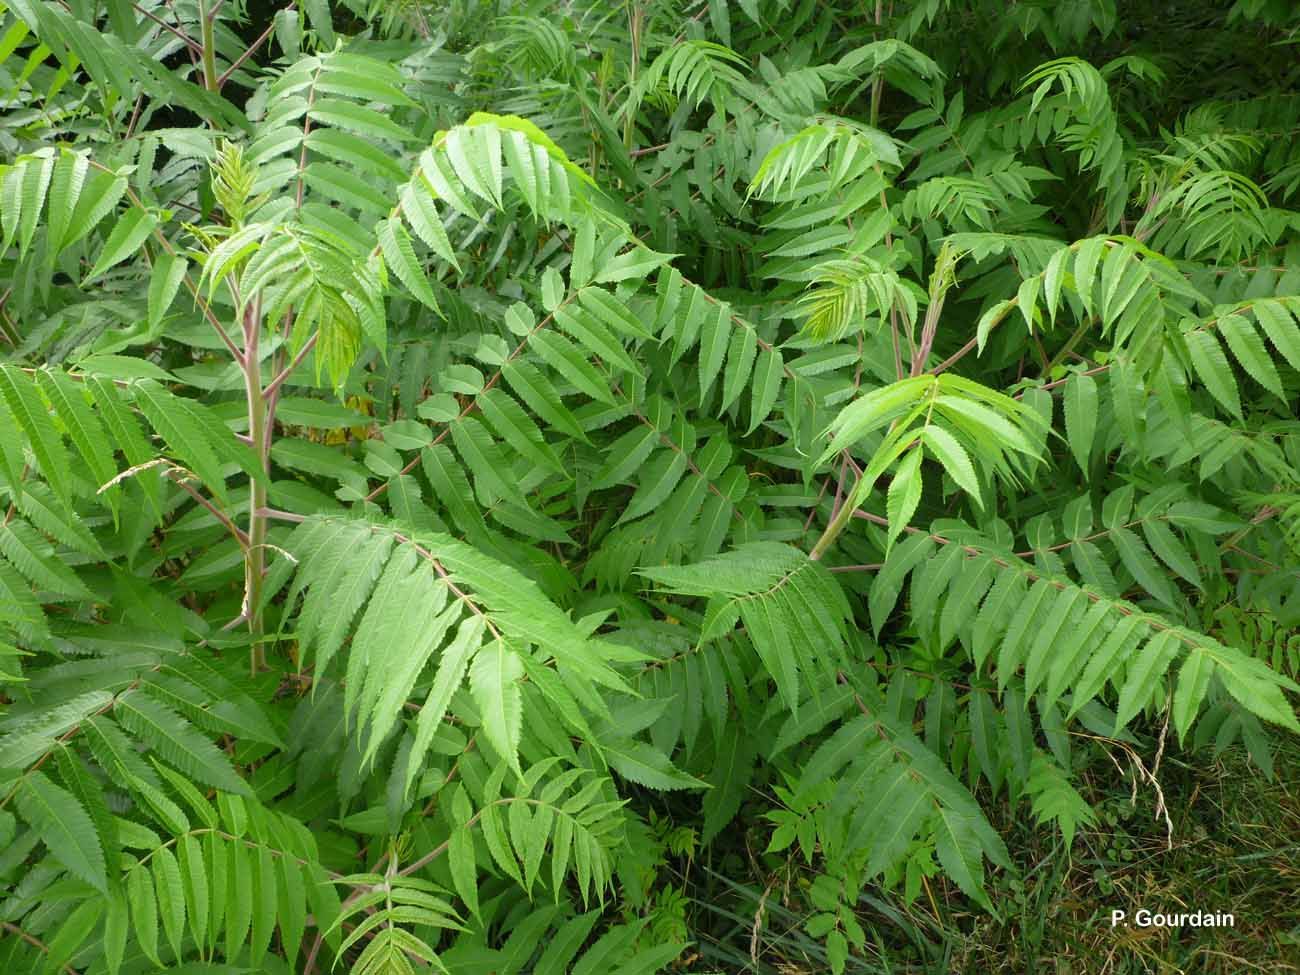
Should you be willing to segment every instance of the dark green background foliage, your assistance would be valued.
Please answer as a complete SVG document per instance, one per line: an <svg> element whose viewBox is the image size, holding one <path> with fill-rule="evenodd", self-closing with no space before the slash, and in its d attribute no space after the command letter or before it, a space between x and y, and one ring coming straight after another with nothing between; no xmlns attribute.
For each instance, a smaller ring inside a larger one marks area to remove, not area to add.
<svg viewBox="0 0 1300 975"><path fill-rule="evenodd" d="M0 748L0 968L8 972L541 973L1027 971L1054 957L1057 971L1296 969L1294 833L1300 589L1300 71L1295 6L1285 2L1187 3L749 0L496 1L5 0L0 13ZM1242 911L1235 932L1108 932L1116 906Z"/></svg>

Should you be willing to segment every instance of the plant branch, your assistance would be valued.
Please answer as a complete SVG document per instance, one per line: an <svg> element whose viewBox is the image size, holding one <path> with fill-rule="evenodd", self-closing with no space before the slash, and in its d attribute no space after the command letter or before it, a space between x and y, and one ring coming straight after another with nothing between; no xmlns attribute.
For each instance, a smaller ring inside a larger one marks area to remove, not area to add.
<svg viewBox="0 0 1300 975"><path fill-rule="evenodd" d="M250 478L249 522L245 555L245 589L242 613L247 618L252 642L250 646L250 671L255 676L265 665L265 654L261 639L263 626L262 591L265 563L267 520L261 512L266 505L266 478ZM264 475L269 474L269 451L272 432L268 427L268 413L266 396L261 384L261 366L258 352L261 332L261 295L249 302L245 311L243 369L250 445Z"/></svg>
<svg viewBox="0 0 1300 975"><path fill-rule="evenodd" d="M216 84L218 91L222 88L232 75L236 71L255 53L268 38L276 27L273 19L271 25L243 51L231 65L217 78ZM280 11L293 9L293 4Z"/></svg>
<svg viewBox="0 0 1300 975"><path fill-rule="evenodd" d="M202 46L181 29L164 21L148 10L136 3L132 3L133 9L165 30L171 33L180 40L196 55L202 53Z"/></svg>
<svg viewBox="0 0 1300 975"><path fill-rule="evenodd" d="M0 921L0 927L19 937L23 941L36 948L48 957L51 949L41 940L27 932L17 925L8 921ZM70 964L63 964L60 969L69 975L78 975L77 971Z"/></svg>
<svg viewBox="0 0 1300 975"><path fill-rule="evenodd" d="M189 471L174 465L169 465L162 475L183 490L208 511L233 535L242 548L246 550L249 546L249 536L233 522L231 518L219 509L184 479L171 476L174 471Z"/></svg>
<svg viewBox="0 0 1300 975"><path fill-rule="evenodd" d="M514 361L523 352L531 337L554 320L554 311L540 321L534 327L517 345L502 364L489 379L479 393L465 405L459 414L445 425L443 429L428 446L434 446L440 443L450 434L451 424L458 422L474 410L477 406L477 397L491 389L500 381L504 367ZM364 501L371 502L387 491L393 478L389 478L365 496ZM399 476L407 474L420 463L421 451L399 471ZM569 296L558 306L556 310L573 302L577 298L576 293Z"/></svg>
<svg viewBox="0 0 1300 975"><path fill-rule="evenodd" d="M215 58L214 16L221 5L222 0L218 0L210 13L208 9L208 0L198 0L201 37L201 48L200 52L203 81L204 86L208 91L216 93L219 89Z"/></svg>
<svg viewBox="0 0 1300 975"><path fill-rule="evenodd" d="M234 360L242 365L242 355L213 312L208 302L204 300L196 284L187 271L182 282L200 308L204 316ZM153 234L163 249L169 254L176 256L178 252L159 227L154 228ZM128 184L124 192L133 206L147 212L148 208ZM89 166L110 175L118 175L115 171L90 158Z"/></svg>
<svg viewBox="0 0 1300 975"><path fill-rule="evenodd" d="M276 394L280 387L284 383L316 345L319 333L313 333L307 340L291 362L275 376L263 391L263 395L268 398Z"/></svg>

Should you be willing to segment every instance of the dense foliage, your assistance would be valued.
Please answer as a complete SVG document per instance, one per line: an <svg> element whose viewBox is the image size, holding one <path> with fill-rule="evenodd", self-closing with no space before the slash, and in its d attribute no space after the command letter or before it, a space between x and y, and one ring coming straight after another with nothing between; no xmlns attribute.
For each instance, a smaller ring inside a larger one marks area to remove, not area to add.
<svg viewBox="0 0 1300 975"><path fill-rule="evenodd" d="M807 971L869 971L900 942L907 970L950 970L901 936L899 905L943 895L986 917L1002 910L989 885L1032 868L992 823L1030 816L1068 850L1097 819L1082 778L1114 776L1117 748L1171 830L1156 771L1166 753L1196 764L1240 743L1265 775L1277 740L1300 730L1293 707L1300 667L1300 212L1300 63L1292 3L1069 3L572 0L567 2L144 0L6 0L0 7L0 230L0 967L11 972L654 972L673 968L772 971L759 951L769 898L797 919L783 934Z"/></svg>

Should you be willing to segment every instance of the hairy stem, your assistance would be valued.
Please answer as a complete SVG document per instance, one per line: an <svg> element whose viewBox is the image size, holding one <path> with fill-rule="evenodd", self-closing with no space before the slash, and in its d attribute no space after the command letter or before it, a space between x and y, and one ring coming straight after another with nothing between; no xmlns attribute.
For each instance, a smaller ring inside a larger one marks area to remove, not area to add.
<svg viewBox="0 0 1300 975"><path fill-rule="evenodd" d="M855 483L854 488L850 490L842 505L836 510L826 528L810 552L809 558L814 561L819 561L825 553L843 531L853 516L859 502L857 494L858 487Z"/></svg>
<svg viewBox="0 0 1300 975"><path fill-rule="evenodd" d="M1043 379L1050 379L1052 371L1067 359L1079 342L1088 331L1093 323L1089 318L1085 318L1068 338L1066 342L1050 360L1044 370Z"/></svg>
<svg viewBox="0 0 1300 975"><path fill-rule="evenodd" d="M215 59L215 44L213 18L210 14L208 0L199 0L199 16L201 33L200 38L200 55L204 88L209 91L216 92L220 88Z"/></svg>
<svg viewBox="0 0 1300 975"><path fill-rule="evenodd" d="M247 534L248 543L245 555L245 589L244 610L253 641L250 647L250 671L255 676L265 665L265 655L261 639L263 628L262 587L265 564L265 549L267 518L263 512L267 502L265 480L254 478L250 480L250 500ZM268 468L270 437L266 396L261 380L260 359L258 352L261 313L260 300L251 302L245 314L243 368L248 417L250 445L264 474Z"/></svg>
<svg viewBox="0 0 1300 975"><path fill-rule="evenodd" d="M628 19L631 44L629 78L629 87L634 91L637 83L640 58L641 34L644 12L638 3L628 0ZM635 112L630 109L624 122L623 138L626 149L630 151L632 147L634 131Z"/></svg>
<svg viewBox="0 0 1300 975"><path fill-rule="evenodd" d="M872 82L869 120L872 127L876 127L878 124L884 81L883 73L878 69ZM874 13L874 23L877 29L881 26L883 18L883 0L877 0ZM878 30L872 34L873 40L878 39Z"/></svg>

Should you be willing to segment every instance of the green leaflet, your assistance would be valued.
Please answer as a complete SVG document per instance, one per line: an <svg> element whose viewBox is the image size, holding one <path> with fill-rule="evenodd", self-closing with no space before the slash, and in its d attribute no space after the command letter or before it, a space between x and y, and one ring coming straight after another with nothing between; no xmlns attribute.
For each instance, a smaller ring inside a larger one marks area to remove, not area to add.
<svg viewBox="0 0 1300 975"><path fill-rule="evenodd" d="M1121 358L1116 360L1112 367L1113 377L1109 385L1111 393L1115 419L1126 439L1135 444L1141 444L1146 411L1145 396L1146 391L1136 372L1128 362Z"/></svg>
<svg viewBox="0 0 1300 975"><path fill-rule="evenodd" d="M1071 377L1065 388L1064 403L1064 416L1069 447L1079 466L1085 473L1089 471L1089 460L1097 427L1099 398L1095 380L1090 375L1078 374Z"/></svg>
<svg viewBox="0 0 1300 975"><path fill-rule="evenodd" d="M152 380L144 379L134 384L136 402L153 427L162 436L170 450L198 476L206 487L223 500L226 495L225 481L210 434L194 415L187 404Z"/></svg>
<svg viewBox="0 0 1300 975"><path fill-rule="evenodd" d="M0 739L0 767L8 769L21 769L31 764L46 752L52 750L58 738L76 729L80 723L100 711L113 700L107 691L90 691L74 697L59 706L45 709L36 716L31 716L19 721L15 727Z"/></svg>
<svg viewBox="0 0 1300 975"><path fill-rule="evenodd" d="M1215 399L1229 412L1239 418L1243 416L1237 384L1222 347L1212 332L1194 328L1183 335L1195 372Z"/></svg>
<svg viewBox="0 0 1300 975"><path fill-rule="evenodd" d="M401 223L392 219L379 222L376 232L386 264L396 274L415 297L433 311L441 312L424 269L420 266L410 239Z"/></svg>
<svg viewBox="0 0 1300 975"><path fill-rule="evenodd" d="M852 442L861 439L916 403L923 395L933 389L932 377L923 376L898 382L873 391L857 400L838 415L832 425L835 435L823 458L831 456Z"/></svg>
<svg viewBox="0 0 1300 975"><path fill-rule="evenodd" d="M986 311L977 324L977 348L982 352L994 327L1002 321L1016 306L1016 302L1012 299L1006 299L995 304Z"/></svg>
<svg viewBox="0 0 1300 975"><path fill-rule="evenodd" d="M1191 727L1208 690L1213 670L1213 661L1209 654L1198 648L1188 654L1179 672L1177 684L1172 703L1172 715L1179 740L1183 740Z"/></svg>
<svg viewBox="0 0 1300 975"><path fill-rule="evenodd" d="M118 395L115 387L106 380L91 376L86 379L86 385L95 403L97 412L105 427L130 464L135 465L146 463L154 453L139 426ZM159 484L156 479L148 477L134 479L141 484L144 494L154 512L161 516Z"/></svg>
<svg viewBox="0 0 1300 975"><path fill-rule="evenodd" d="M307 909L305 882L298 865L285 856L277 859L279 864L276 905L278 911L280 931L286 942L288 959L292 963L301 947Z"/></svg>
<svg viewBox="0 0 1300 975"><path fill-rule="evenodd" d="M800 680L819 681L838 655L849 610L841 591L828 581L825 569L790 547L774 543L752 543L696 565L661 569L642 569L639 573L663 585L668 591L714 597L720 614L740 617L760 658L776 683L779 692L792 711L798 713Z"/></svg>
<svg viewBox="0 0 1300 975"><path fill-rule="evenodd" d="M500 756L518 770L518 751L522 727L522 706L521 695L517 682L523 675L523 665L517 653L498 638L478 651L472 662L469 673L469 686L475 702L481 713L484 734Z"/></svg>
<svg viewBox="0 0 1300 975"><path fill-rule="evenodd" d="M669 790L703 788L709 785L677 769L667 756L647 743L623 738L611 738L602 741L602 747L612 768L624 777L635 783L658 790Z"/></svg>
<svg viewBox="0 0 1300 975"><path fill-rule="evenodd" d="M129 691L117 698L112 711L122 725L145 742L167 762L183 772L209 785L238 794L249 794L248 787L236 773L225 755L178 714L138 691Z"/></svg>
<svg viewBox="0 0 1300 975"><path fill-rule="evenodd" d="M544 374L526 362L515 361L506 363L502 370L502 374L507 384L531 410L555 429L584 442L587 438L578 421L564 404L554 387Z"/></svg>
<svg viewBox="0 0 1300 975"><path fill-rule="evenodd" d="M1257 301L1251 305L1251 310L1272 344L1291 366L1294 369L1300 370L1300 329L1291 319L1298 317L1296 304L1279 301Z"/></svg>
<svg viewBox="0 0 1300 975"><path fill-rule="evenodd" d="M1283 686L1295 693L1295 683L1271 671L1266 665L1229 647L1210 645L1207 652L1214 660L1217 674L1231 695L1248 709L1266 720L1294 730L1300 726L1293 708L1282 693Z"/></svg>
<svg viewBox="0 0 1300 975"><path fill-rule="evenodd" d="M1129 665L1127 679L1121 689L1115 724L1117 732L1148 703L1164 672L1181 649L1178 636L1173 630L1163 630L1148 640Z"/></svg>
<svg viewBox="0 0 1300 975"><path fill-rule="evenodd" d="M1092 825L1097 819L1092 809L1070 784L1063 771L1040 751L1035 750L1027 785L1032 798L1032 808L1039 821L1056 821L1060 827L1067 847L1071 845L1078 825Z"/></svg>
<svg viewBox="0 0 1300 975"><path fill-rule="evenodd" d="M19 232L20 253L25 254L29 247L36 230L38 217L43 207L53 173L55 158L47 151L44 155L27 160L18 172L21 178L21 185L18 191L21 198L21 222Z"/></svg>
<svg viewBox="0 0 1300 975"><path fill-rule="evenodd" d="M20 369L6 363L0 363L0 395L27 438L42 473L60 500L67 501L71 495L71 472L66 450L35 385Z"/></svg>
<svg viewBox="0 0 1300 975"><path fill-rule="evenodd" d="M364 135L385 138L400 142L410 139L410 134L377 111L354 103L335 98L316 99L309 112L310 117L314 120Z"/></svg>
<svg viewBox="0 0 1300 975"><path fill-rule="evenodd" d="M89 163L87 156L64 150L60 155L53 172L48 192L48 218L46 260L50 266L69 235L74 211L85 184Z"/></svg>
<svg viewBox="0 0 1300 975"><path fill-rule="evenodd" d="M1110 536L1124 565L1134 577L1147 591L1170 607L1177 605L1173 588L1159 566L1138 537L1130 529L1117 527L1111 530Z"/></svg>
<svg viewBox="0 0 1300 975"><path fill-rule="evenodd" d="M1052 615L1043 621L1034 635L1025 659L1024 669L1025 697L1031 697L1046 675L1046 663L1049 656L1063 655L1069 657L1072 644L1078 635L1089 602L1082 589L1066 592L1062 598L1056 599Z"/></svg>
<svg viewBox="0 0 1300 975"><path fill-rule="evenodd" d="M89 814L71 794L53 783L41 771L30 771L17 786L15 802L19 813L37 833L55 858L76 876L102 892L107 893L108 885L103 849Z"/></svg>
<svg viewBox="0 0 1300 975"><path fill-rule="evenodd" d="M307 134L306 144L310 149L362 171L366 176L387 180L401 180L405 174L404 170L389 156L372 144L349 132L335 128L316 128ZM349 75L349 84L355 83L356 75ZM317 83L317 90L327 90L326 86Z"/></svg>
<svg viewBox="0 0 1300 975"><path fill-rule="evenodd" d="M91 898L81 902L60 926L48 944L47 964L62 965L75 954L96 927L105 909L105 904L97 898Z"/></svg>
<svg viewBox="0 0 1300 975"><path fill-rule="evenodd" d="M640 426L631 430L612 445L609 450L609 456L605 463L595 476L593 487L597 489L625 481L635 471L641 468L645 461L656 448L660 446L660 433L653 426Z"/></svg>
<svg viewBox="0 0 1300 975"><path fill-rule="evenodd" d="M669 262L675 255L657 252L644 247L636 247L615 257L596 273L595 279L596 283L613 283L630 279L642 279L648 277L651 272Z"/></svg>
<svg viewBox="0 0 1300 975"><path fill-rule="evenodd" d="M514 480L508 476L503 456L484 425L476 419L466 417L452 427L452 440L461 459L473 475L481 497L494 497L513 502L521 507L527 507L527 502Z"/></svg>
<svg viewBox="0 0 1300 975"><path fill-rule="evenodd" d="M964 893L990 908L991 904L983 889L983 865L979 838L969 819L957 812L940 806L936 812L935 825L936 854L940 863Z"/></svg>
<svg viewBox="0 0 1300 975"><path fill-rule="evenodd" d="M575 339L587 353L596 355L607 364L631 373L638 372L637 365L626 351L617 337L597 318L572 305L567 305L555 309L555 320L562 329ZM545 336L539 334L534 343ZM548 334L544 337L555 338Z"/></svg>
<svg viewBox="0 0 1300 975"><path fill-rule="evenodd" d="M578 954L599 917L599 911L593 911L573 917L566 922L555 932L540 958L535 969L536 975L562 975L571 970L569 966Z"/></svg>
<svg viewBox="0 0 1300 975"><path fill-rule="evenodd" d="M495 432L520 454L542 467L560 473L564 472L561 461L546 442L544 436L524 409L505 393L495 389L486 391L478 400L479 407Z"/></svg>
<svg viewBox="0 0 1300 975"><path fill-rule="evenodd" d="M1097 648L1078 679L1073 692L1074 699L1067 719L1084 707L1120 670L1129 657L1147 635L1148 629L1139 616L1133 614L1124 617L1116 623L1103 643Z"/></svg>
<svg viewBox="0 0 1300 975"><path fill-rule="evenodd" d="M708 314L704 317L700 338L701 350L699 368L701 399L707 399L709 390L717 376L727 351L728 338L731 322L730 308L724 304L718 304L715 312Z"/></svg>
<svg viewBox="0 0 1300 975"><path fill-rule="evenodd" d="M577 293L582 307L611 328L631 338L649 339L653 338L629 307L608 291L597 287L586 287Z"/></svg>
<svg viewBox="0 0 1300 975"><path fill-rule="evenodd" d="M310 585L302 610L306 625L300 628L298 635L303 659L314 648L317 668L324 670L346 638L353 618L368 597L389 554L392 540L387 534L371 539L363 527L355 526L351 532L339 532L309 565L300 569L296 586ZM349 550L349 543L358 547L359 551Z"/></svg>
<svg viewBox="0 0 1300 975"><path fill-rule="evenodd" d="M185 258L169 253L163 253L155 262L151 276L148 294L148 325L151 332L159 326L172 303L188 271L188 266Z"/></svg>
<svg viewBox="0 0 1300 975"><path fill-rule="evenodd" d="M1142 530L1148 543L1157 556L1180 576L1198 588L1202 588L1201 574L1196 562L1175 534L1163 520L1148 519L1142 522Z"/></svg>
<svg viewBox="0 0 1300 975"><path fill-rule="evenodd" d="M69 567L56 557L53 548L47 544L42 536L25 521L18 519L0 527L0 553L24 576L39 588L73 598L94 601L95 595Z"/></svg>
<svg viewBox="0 0 1300 975"><path fill-rule="evenodd" d="M98 487L108 482L116 473L109 441L105 431L96 414L91 408L82 389L64 371L47 369L37 373L38 384L60 420Z"/></svg>
<svg viewBox="0 0 1300 975"><path fill-rule="evenodd" d="M1103 237L1091 237L1080 245L1074 264L1074 273L1076 290L1082 302L1085 313L1094 315L1096 270L1108 242Z"/></svg>
<svg viewBox="0 0 1300 975"><path fill-rule="evenodd" d="M907 526L919 503L923 486L920 466L923 454L921 449L917 448L905 456L891 480L887 495L887 506L889 526L889 541L891 545L901 531Z"/></svg>
<svg viewBox="0 0 1300 975"><path fill-rule="evenodd" d="M636 492L619 518L620 523L641 517L657 509L672 493L686 472L688 465L688 457L684 451L671 449L660 451L652 462L639 464L641 471Z"/></svg>
<svg viewBox="0 0 1300 975"><path fill-rule="evenodd" d="M103 850L106 876L116 876L121 869L122 853L120 834L115 817L110 812L106 801L86 764L67 745L61 744L55 748L55 762L60 778L75 801L88 813Z"/></svg>
<svg viewBox="0 0 1300 975"><path fill-rule="evenodd" d="M411 749L405 787L409 789L425 751L432 739L435 731L445 715L453 694L463 680L471 659L479 647L485 625L483 616L471 616L461 623L454 638L441 652L434 681L418 718L415 741Z"/></svg>
<svg viewBox="0 0 1300 975"><path fill-rule="evenodd" d="M1234 357L1254 380L1279 397L1284 398L1281 381L1261 338L1247 319L1239 315L1226 315L1218 321L1218 328Z"/></svg>
<svg viewBox="0 0 1300 975"><path fill-rule="evenodd" d="M94 280L110 268L134 254L158 225L158 219L145 210L134 208L127 211L119 220L105 243L98 260L82 282L83 286Z"/></svg>
<svg viewBox="0 0 1300 975"><path fill-rule="evenodd" d="M582 289L590 282L594 274L593 263L596 233L595 222L589 218L580 221L574 240L573 255L569 272L569 283L572 288Z"/></svg>
<svg viewBox="0 0 1300 975"><path fill-rule="evenodd" d="M253 897L251 905L250 960L255 964L259 963L269 948L275 925L277 909L277 885L274 856L263 846L256 851L253 881Z"/></svg>
<svg viewBox="0 0 1300 975"><path fill-rule="evenodd" d="M873 582L869 600L869 606L874 632L878 634L895 606L905 578L918 563L932 553L934 544L925 534L917 534L909 537L892 549L883 568Z"/></svg>
<svg viewBox="0 0 1300 975"><path fill-rule="evenodd" d="M126 871L126 894L131 928L143 952L154 964L161 966L162 962L158 952L159 918L154 885L147 867L136 865Z"/></svg>
<svg viewBox="0 0 1300 975"><path fill-rule="evenodd" d="M348 658L347 683L344 700L345 713L351 714L356 703L359 725L369 724L369 739L363 760L369 759L394 726L421 671L461 612L457 604L445 609L449 590L426 561L410 569L418 557L411 551L408 563L405 552L391 560L354 634ZM393 646L402 648L402 654L391 653Z"/></svg>
<svg viewBox="0 0 1300 975"><path fill-rule="evenodd" d="M1105 634L1108 621L1112 614L1112 607L1102 600L1092 604L1083 618L1069 630L1061 648L1057 652L1048 672L1043 702L1043 710L1048 709L1057 701L1065 688L1077 681L1095 649L1096 644Z"/></svg>
<svg viewBox="0 0 1300 975"><path fill-rule="evenodd" d="M459 271L459 265L455 257L451 243L444 228L442 219L431 196L425 192L418 181L414 180L402 191L402 217L422 241L433 250L435 254Z"/></svg>
<svg viewBox="0 0 1300 975"><path fill-rule="evenodd" d="M774 348L764 347L759 353L754 375L754 380L751 384L752 395L750 407L750 422L746 434L753 433L767 418L780 395L783 378L784 365L780 351Z"/></svg>
<svg viewBox="0 0 1300 975"><path fill-rule="evenodd" d="M162 927L174 955L180 957L180 946L189 904L204 908L195 914L197 931L199 916L206 921L206 904L198 900L199 893L206 895L206 887L193 885L187 886L182 874L180 862L170 848L164 847L155 852L151 858L154 888ZM186 837L177 844L179 854L188 867L191 848L198 848L192 838Z"/></svg>
<svg viewBox="0 0 1300 975"><path fill-rule="evenodd" d="M502 205L501 198L503 171L500 155L501 137L499 130L491 126L472 128L456 128L447 133L441 147L457 176L469 190L499 209Z"/></svg>
<svg viewBox="0 0 1300 975"><path fill-rule="evenodd" d="M752 736L733 735L716 744L716 765L707 779L711 788L703 800L704 820L703 843L716 835L732 821L739 809L751 780L757 755L757 743Z"/></svg>
<svg viewBox="0 0 1300 975"><path fill-rule="evenodd" d="M921 433L922 440L932 453L940 462L945 470L962 489L973 496L977 504L982 504L982 499L979 482L969 455L957 440L947 430L937 426L928 426Z"/></svg>
<svg viewBox="0 0 1300 975"><path fill-rule="evenodd" d="M946 647L960 631L967 631L977 619L976 610L992 584L996 573L994 564L987 560L982 560L967 571L963 571L952 583L940 617L940 641Z"/></svg>
<svg viewBox="0 0 1300 975"><path fill-rule="evenodd" d="M546 363L588 397L611 405L615 403L607 381L590 363L579 348L563 336L547 331L540 331L532 338L531 346Z"/></svg>

